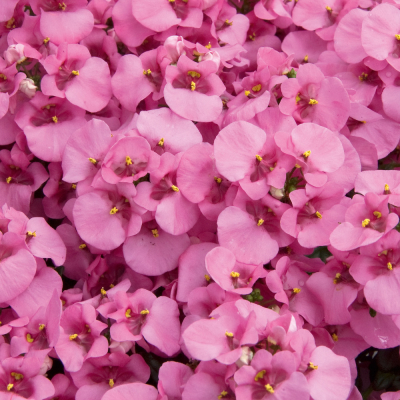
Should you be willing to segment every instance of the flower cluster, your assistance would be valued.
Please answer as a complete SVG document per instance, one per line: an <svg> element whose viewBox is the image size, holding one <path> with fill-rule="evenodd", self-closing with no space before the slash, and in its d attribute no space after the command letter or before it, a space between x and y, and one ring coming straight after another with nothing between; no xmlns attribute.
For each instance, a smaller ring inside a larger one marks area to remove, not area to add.
<svg viewBox="0 0 400 400"><path fill-rule="evenodd" d="M0 5L0 375L0 398L7 400L145 400L360 400L363 389L381 396L383 400L398 399L394 383L379 387L364 377L362 384L354 385L361 366L354 359L367 348L390 349L400 345L400 33L400 6L397 1L355 0L3 0Z"/></svg>

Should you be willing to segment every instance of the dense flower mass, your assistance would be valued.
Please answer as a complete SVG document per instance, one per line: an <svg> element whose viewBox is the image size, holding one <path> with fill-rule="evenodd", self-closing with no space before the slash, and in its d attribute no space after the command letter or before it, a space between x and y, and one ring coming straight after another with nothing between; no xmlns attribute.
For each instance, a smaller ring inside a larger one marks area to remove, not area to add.
<svg viewBox="0 0 400 400"><path fill-rule="evenodd" d="M0 0L0 400L361 400L398 400L400 396L400 161L400 2L391 0Z"/></svg>

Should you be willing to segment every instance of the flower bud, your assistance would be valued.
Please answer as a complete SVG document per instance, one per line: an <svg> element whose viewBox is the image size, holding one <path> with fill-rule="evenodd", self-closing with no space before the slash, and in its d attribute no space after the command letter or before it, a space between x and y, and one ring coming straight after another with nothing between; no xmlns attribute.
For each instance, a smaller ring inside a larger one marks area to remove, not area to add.
<svg viewBox="0 0 400 400"><path fill-rule="evenodd" d="M271 186L270 188L270 192L271 196L279 200L280 200L285 196L283 187L282 189L280 189L276 188Z"/></svg>
<svg viewBox="0 0 400 400"><path fill-rule="evenodd" d="M168 58L171 60L171 63L176 63L181 55L186 53L184 49L185 45L182 37L180 36L170 36L165 40L164 45L164 46L167 51Z"/></svg>
<svg viewBox="0 0 400 400"><path fill-rule="evenodd" d="M21 81L19 86L19 90L23 93L29 98L32 99L35 95L37 88L35 85L33 80L29 78L26 78Z"/></svg>
<svg viewBox="0 0 400 400"><path fill-rule="evenodd" d="M24 45L20 44L15 44L17 45L10 45L7 49L3 54L4 58L9 66L15 63L19 64L26 60L26 58L24 54Z"/></svg>

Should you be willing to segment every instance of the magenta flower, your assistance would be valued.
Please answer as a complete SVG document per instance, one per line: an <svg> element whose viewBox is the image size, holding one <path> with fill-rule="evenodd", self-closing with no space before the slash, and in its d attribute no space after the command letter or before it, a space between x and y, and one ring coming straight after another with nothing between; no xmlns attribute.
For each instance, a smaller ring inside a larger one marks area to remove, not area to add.
<svg viewBox="0 0 400 400"><path fill-rule="evenodd" d="M240 208L231 206L222 211L218 219L218 237L220 245L232 251L238 261L247 264L251 264L255 265L268 263L271 259L275 257L279 249L277 242L272 238L268 231L268 226L264 226L265 218L264 214L268 215L267 206L260 210L249 210L251 213L241 210Z"/></svg>
<svg viewBox="0 0 400 400"><path fill-rule="evenodd" d="M400 259L400 253L398 247L400 239L398 231L392 230L378 241L364 248L362 253L355 259L349 271L356 281L365 286L364 293L366 299L371 308L382 314L387 315L398 314L398 310L399 306L396 302L390 301L395 292L396 294L400 283L399 276L400 271L397 267Z"/></svg>
<svg viewBox="0 0 400 400"><path fill-rule="evenodd" d="M43 160L54 162L61 161L63 153L66 143L73 132L85 124L84 116L86 112L79 107L73 105L64 99L52 97L51 99L39 92L35 96L32 100L22 105L16 115L15 120L19 127L24 130L27 140L29 148L33 154Z"/></svg>
<svg viewBox="0 0 400 400"><path fill-rule="evenodd" d="M57 354L62 361L66 370L71 372L75 372L81 369L84 361L92 357L100 357L106 355L108 348L108 344L107 339L100 334L108 325L96 320L96 311L90 304L79 304L77 303L66 308L61 316L60 327L60 336L55 348Z"/></svg>
<svg viewBox="0 0 400 400"><path fill-rule="evenodd" d="M397 225L399 218L395 213L389 213L388 206L388 198L383 199L373 193L367 193L365 197L358 195L354 196L350 206L347 210L345 216L345 221L335 228L330 237L331 245L337 249L343 251L351 250L361 246L365 246L375 242L387 233Z"/></svg>
<svg viewBox="0 0 400 400"><path fill-rule="evenodd" d="M337 171L342 165L345 159L343 146L338 137L328 129L313 123L303 123L294 129L290 134L287 132L280 132L275 135L275 140L277 144L283 152L295 158L296 168L301 168L302 172L307 183L317 187L321 187L327 182L328 178L327 174Z"/></svg>
<svg viewBox="0 0 400 400"><path fill-rule="evenodd" d="M88 4L83 0L64 0L60 4L56 1L47 2L43 0L32 0L32 8L36 15L40 15L40 30L43 36L48 38L57 45L63 42L72 43L77 43L88 35L93 30L94 20L92 13L84 7Z"/></svg>
<svg viewBox="0 0 400 400"><path fill-rule="evenodd" d="M37 162L30 163L30 158L15 143L11 151L4 149L0 151L0 206L6 204L11 207L26 214L28 214L33 192L37 190L48 178L48 174L42 164Z"/></svg>
<svg viewBox="0 0 400 400"><path fill-rule="evenodd" d="M97 112L104 108L110 100L112 95L111 86L111 80L109 68L106 62L100 58L91 56L88 49L84 46L80 45L62 43L58 48L57 55L50 55L41 61L48 74L43 77L41 84L42 91L45 95L61 97L62 98L66 97L71 103L84 109L90 112Z"/></svg>
<svg viewBox="0 0 400 400"><path fill-rule="evenodd" d="M383 198L388 198L388 202L396 207L400 206L400 172L395 170L390 171L382 170L377 170L375 171L364 171L358 175L355 184L355 192L365 195L369 192L371 192Z"/></svg>
<svg viewBox="0 0 400 400"><path fill-rule="evenodd" d="M275 399L289 400L296 396L296 398L307 400L310 396L310 390L306 378L301 372L297 372L298 363L294 354L288 351L281 351L274 355L264 350L259 350L255 355L251 362L251 366L244 366L237 371L234 376L237 387L235 393L238 400L256 399L265 400L270 398Z"/></svg>
<svg viewBox="0 0 400 400"><path fill-rule="evenodd" d="M378 60L385 60L396 69L400 69L399 57L400 53L397 36L399 34L400 26L400 12L397 8L390 4L382 4L374 8L365 18L362 24L361 41L366 54Z"/></svg>
<svg viewBox="0 0 400 400"><path fill-rule="evenodd" d="M179 256L179 265L178 286L176 294L176 298L178 301L187 302L190 294L198 287L206 286L209 276L207 272L205 260L207 254L218 245L214 243L198 243L190 246Z"/></svg>
<svg viewBox="0 0 400 400"><path fill-rule="evenodd" d="M142 225L142 229L136 235L128 237L125 242L123 248L124 257L128 265L133 271L151 276L156 276L175 269L178 265L178 260L181 254L189 247L190 243L189 236L185 233L178 235L173 235L164 231L155 221L151 221Z"/></svg>
<svg viewBox="0 0 400 400"><path fill-rule="evenodd" d="M222 113L222 101L219 96L221 96L225 90L225 86L221 80L216 74L218 67L213 61L208 60L196 63L183 54L179 59L176 66L167 66L165 74L166 84L164 90L164 97L167 104L175 113L187 119L202 122L207 122L215 120Z"/></svg>
<svg viewBox="0 0 400 400"><path fill-rule="evenodd" d="M81 369L77 372L72 372L71 375L74 383L78 388L76 395L76 400L85 399L99 399L108 391L115 387L131 383L138 382L146 383L150 375L150 369L140 354L134 354L131 356L121 353L109 353L101 357L95 358L91 358L85 361Z"/></svg>
<svg viewBox="0 0 400 400"><path fill-rule="evenodd" d="M66 145L62 160L63 180L70 183L75 184L88 178L92 179L97 173L108 151L114 142L109 126L104 122L93 118L90 122L84 123L82 127L74 131Z"/></svg>
<svg viewBox="0 0 400 400"><path fill-rule="evenodd" d="M252 199L257 200L263 197L268 193L270 186L281 188L285 185L286 175L294 165L295 161L293 157L283 154L275 143L273 135L268 135L261 129L249 123L240 121L242 122L235 122L222 129L215 140L214 148L217 170L225 177L233 182L239 181L242 188Z"/></svg>
<svg viewBox="0 0 400 400"><path fill-rule="evenodd" d="M311 248L330 244L330 235L339 223L343 222L346 209L346 205L347 201L343 198L343 192L342 188L329 182L320 188L307 185L305 189L299 189L291 192L289 196L292 203L293 207L286 210L282 216L280 223L284 232L298 239L299 244L304 247Z"/></svg>
<svg viewBox="0 0 400 400"><path fill-rule="evenodd" d="M31 253L26 249L24 241L20 236L12 232L7 232L1 236L0 249L0 263L1 267L0 271L1 279L0 302L3 303L11 300L23 292L31 283L34 277L37 268L35 259ZM18 279L14 278L18 275Z"/></svg>
<svg viewBox="0 0 400 400"><path fill-rule="evenodd" d="M40 373L41 368L47 355L47 351L31 351L23 356L15 357L11 357L10 350L10 345L3 343L1 347L0 376L0 395L6 399L25 399L32 398L36 400L43 400L54 395L55 391L52 382Z"/></svg>
<svg viewBox="0 0 400 400"><path fill-rule="evenodd" d="M152 0L144 5L139 0L132 0L132 8L133 16L144 26L157 32L162 32L170 28L175 25L179 25L183 27L187 27L200 28L203 18L203 14L195 0L187 0L189 1L178 0L171 2L166 2L162 0Z"/></svg>
<svg viewBox="0 0 400 400"><path fill-rule="evenodd" d="M177 184L185 197L192 203L197 203L203 215L210 220L217 220L219 214L226 206L225 198L231 183L221 175L217 170L213 152L213 147L208 143L199 143L186 150L181 159L177 171Z"/></svg>
<svg viewBox="0 0 400 400"><path fill-rule="evenodd" d="M161 155L165 152L176 154L184 151L197 144L202 142L202 137L196 125L192 122L179 116L167 108L163 108L155 110L142 111L139 116L137 122L137 129L140 135L146 139L150 145L153 151ZM162 136L159 135L162 131Z"/></svg>
<svg viewBox="0 0 400 400"><path fill-rule="evenodd" d="M217 247L208 253L205 258L206 267L210 277L222 288L227 291L242 294L248 294L252 292L252 287L258 278L264 277L266 273L262 266L249 265L237 262L233 253L229 250L222 247Z"/></svg>
<svg viewBox="0 0 400 400"><path fill-rule="evenodd" d="M148 142L144 139L140 137L125 137L116 142L107 153L102 164L101 173L104 180L109 183L114 184L121 182L131 183L141 178L159 167L160 159L158 155L152 151Z"/></svg>
<svg viewBox="0 0 400 400"><path fill-rule="evenodd" d="M283 82L281 87L283 98L279 105L281 112L287 115L292 115L299 122L312 122L328 128L332 130L338 130L342 128L346 122L350 111L350 104L348 95L343 85L338 78L326 77L319 68L312 64L300 65L296 78L287 80Z"/></svg>
<svg viewBox="0 0 400 400"><path fill-rule="evenodd" d="M121 291L115 295L115 302L102 305L98 309L101 314L116 321L112 326L110 332L113 339L119 341L139 341L144 338L147 342L155 346L162 352L169 356L176 354L180 348L179 344L180 334L179 311L175 301L163 296L157 298L154 294L144 289L138 289L132 294L127 294Z"/></svg>
<svg viewBox="0 0 400 400"><path fill-rule="evenodd" d="M184 196L177 185L176 176L181 154L174 156L169 153L165 153L161 156L160 167L152 172L150 176L150 182L141 182L137 187L138 192L135 201L138 205L150 211L155 211L155 219L158 225L165 231L173 235L181 235L193 227L197 221L200 215L200 211L198 205L191 202Z"/></svg>

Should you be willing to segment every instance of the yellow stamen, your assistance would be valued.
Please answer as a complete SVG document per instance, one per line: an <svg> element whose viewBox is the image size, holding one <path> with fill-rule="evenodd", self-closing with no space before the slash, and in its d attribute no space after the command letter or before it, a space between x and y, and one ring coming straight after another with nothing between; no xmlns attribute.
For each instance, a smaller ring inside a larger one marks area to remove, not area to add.
<svg viewBox="0 0 400 400"><path fill-rule="evenodd" d="M384 189L384 194L389 194L390 190L390 188L388 184L385 184Z"/></svg>
<svg viewBox="0 0 400 400"><path fill-rule="evenodd" d="M9 184L10 184L11 180L12 182L12 177L8 177L7 179L6 177L6 183Z"/></svg>
<svg viewBox="0 0 400 400"><path fill-rule="evenodd" d="M10 391L13 387L14 385L10 383L10 384L7 385L7 391Z"/></svg>
<svg viewBox="0 0 400 400"><path fill-rule="evenodd" d="M245 92L245 96L249 96L251 92L249 90L245 90L244 94Z"/></svg>
<svg viewBox="0 0 400 400"><path fill-rule="evenodd" d="M306 158L308 158L311 154L311 150L307 150L309 151L305 151L303 154L303 157Z"/></svg>
<svg viewBox="0 0 400 400"><path fill-rule="evenodd" d="M152 229L151 231L153 235L154 238L155 236L155 238L159 237L159 234L158 229Z"/></svg>
<svg viewBox="0 0 400 400"><path fill-rule="evenodd" d="M304 62L308 62L309 56L307 55L306 54L303 60Z"/></svg>
<svg viewBox="0 0 400 400"><path fill-rule="evenodd" d="M35 231L31 232L32 231L27 231L26 235L29 237L36 237L36 232Z"/></svg>
<svg viewBox="0 0 400 400"><path fill-rule="evenodd" d="M320 212L316 211L315 216L316 214L317 218L322 219L322 214Z"/></svg>
<svg viewBox="0 0 400 400"><path fill-rule="evenodd" d="M18 381L23 379L24 378L23 374L15 372L11 372L11 374L10 375L16 379L14 380L17 380Z"/></svg>
<svg viewBox="0 0 400 400"><path fill-rule="evenodd" d="M363 72L364 73L360 73L362 74L358 77L360 81L365 81L367 79L368 75L367 73Z"/></svg>
<svg viewBox="0 0 400 400"><path fill-rule="evenodd" d="M266 384L265 387L265 388L268 392L272 394L273 392L274 394L274 390L273 388L270 384Z"/></svg>
<svg viewBox="0 0 400 400"><path fill-rule="evenodd" d="M230 273L230 276L233 278L239 278L240 274L240 273L233 271Z"/></svg>
<svg viewBox="0 0 400 400"><path fill-rule="evenodd" d="M67 7L65 3L63 2L64 3L59 3L58 6L62 11L65 11L66 7Z"/></svg>
<svg viewBox="0 0 400 400"><path fill-rule="evenodd" d="M34 340L30 334L28 333L26 336L26 338L27 342L32 343L34 342Z"/></svg>
<svg viewBox="0 0 400 400"><path fill-rule="evenodd" d="M297 294L301 292L301 289L299 288L293 288L293 293Z"/></svg>
<svg viewBox="0 0 400 400"><path fill-rule="evenodd" d="M261 226L265 221L264 220L260 218L257 223L257 226Z"/></svg>
<svg viewBox="0 0 400 400"><path fill-rule="evenodd" d="M161 138L157 145L162 147L163 145L164 147L164 138Z"/></svg>
<svg viewBox="0 0 400 400"><path fill-rule="evenodd" d="M119 210L115 207L114 207L110 210L110 214L112 215L117 213L118 211Z"/></svg>
<svg viewBox="0 0 400 400"><path fill-rule="evenodd" d="M214 179L219 185L222 181L222 179L218 177L215 176Z"/></svg>
<svg viewBox="0 0 400 400"><path fill-rule="evenodd" d="M378 219L382 217L382 216L381 212L377 211L374 211L373 214L374 216L378 218Z"/></svg>
<svg viewBox="0 0 400 400"><path fill-rule="evenodd" d="M253 32L253 34L251 34L248 36L250 40L254 41L256 36L256 33Z"/></svg>
<svg viewBox="0 0 400 400"><path fill-rule="evenodd" d="M147 309L145 309L140 312L141 315L145 315L149 314L149 310Z"/></svg>
<svg viewBox="0 0 400 400"><path fill-rule="evenodd" d="M296 103L299 103L301 100L300 93L298 93L295 99Z"/></svg>
<svg viewBox="0 0 400 400"><path fill-rule="evenodd" d="M58 123L58 119L57 116L53 116L52 119L54 123Z"/></svg>
<svg viewBox="0 0 400 400"><path fill-rule="evenodd" d="M259 85L256 85L252 87L252 91L257 92L258 92L262 89L262 85L261 84L257 84Z"/></svg>
<svg viewBox="0 0 400 400"><path fill-rule="evenodd" d="M337 284L340 278L341 278L341 274L340 273L336 273L334 280L333 279L334 284Z"/></svg>
<svg viewBox="0 0 400 400"><path fill-rule="evenodd" d="M256 157L257 161L261 162L263 158L259 155L257 153Z"/></svg>
<svg viewBox="0 0 400 400"><path fill-rule="evenodd" d="M338 340L338 335L335 333L334 333L330 336L332 336L333 341L337 342Z"/></svg>
<svg viewBox="0 0 400 400"><path fill-rule="evenodd" d="M77 186L78 185L74 183L74 184L71 185L71 187L74 191L75 190Z"/></svg>
<svg viewBox="0 0 400 400"><path fill-rule="evenodd" d="M40 324L39 327L39 331L41 331L45 328L45 324Z"/></svg>
<svg viewBox="0 0 400 400"><path fill-rule="evenodd" d="M192 77L193 78L200 78L201 76L201 74L195 71L188 71L188 75Z"/></svg>
<svg viewBox="0 0 400 400"><path fill-rule="evenodd" d="M395 37L397 40L400 40L400 34L396 34Z"/></svg>
<svg viewBox="0 0 400 400"><path fill-rule="evenodd" d="M83 249L87 247L87 245L83 243L84 244L79 245L79 249Z"/></svg>
<svg viewBox="0 0 400 400"><path fill-rule="evenodd" d="M75 76L78 76L79 75L79 71L75 70L72 70L71 74Z"/></svg>
<svg viewBox="0 0 400 400"><path fill-rule="evenodd" d="M7 79L6 75L5 75L1 73L0 74L0 79L7 80Z"/></svg>
<svg viewBox="0 0 400 400"><path fill-rule="evenodd" d="M192 81L190 85L191 87L191 91L194 91L196 88L196 83Z"/></svg>
<svg viewBox="0 0 400 400"><path fill-rule="evenodd" d="M308 365L309 368L315 370L319 369L318 368L318 366L313 364L312 362L309 362Z"/></svg>
<svg viewBox="0 0 400 400"><path fill-rule="evenodd" d="M233 22L229 21L229 19L226 19L225 22L226 25L231 26L233 25Z"/></svg>
<svg viewBox="0 0 400 400"><path fill-rule="evenodd" d="M326 10L331 13L332 12L332 8L328 6L326 6Z"/></svg>
<svg viewBox="0 0 400 400"><path fill-rule="evenodd" d="M172 184L171 188L173 191L178 192L179 192L179 188L177 186L173 185Z"/></svg>
<svg viewBox="0 0 400 400"><path fill-rule="evenodd" d="M7 29L15 28L14 21L15 23L15 18L12 17L11 19L7 21L5 26L6 26Z"/></svg>
<svg viewBox="0 0 400 400"><path fill-rule="evenodd" d="M176 1L174 0L169 0L170 3L174 3Z"/></svg>
<svg viewBox="0 0 400 400"><path fill-rule="evenodd" d="M364 227L364 228L368 226L370 222L370 219L364 219L362 222L362 227Z"/></svg>
<svg viewBox="0 0 400 400"><path fill-rule="evenodd" d="M211 49L212 46L210 42L205 46L207 49Z"/></svg>
<svg viewBox="0 0 400 400"><path fill-rule="evenodd" d="M145 70L143 70L143 74L147 76L151 75L152 71L149 69Z"/></svg>
<svg viewBox="0 0 400 400"><path fill-rule="evenodd" d="M113 379L109 379L109 386L112 388L114 385L115 384Z"/></svg>
<svg viewBox="0 0 400 400"><path fill-rule="evenodd" d="M49 37L45 37L47 38L43 39L43 43L46 44L50 41L50 38Z"/></svg>
<svg viewBox="0 0 400 400"><path fill-rule="evenodd" d="M232 338L234 337L234 334L231 332L226 331L225 334L227 337Z"/></svg>
<svg viewBox="0 0 400 400"><path fill-rule="evenodd" d="M103 286L100 291L100 292L102 296L106 296L107 292L104 288Z"/></svg>
<svg viewBox="0 0 400 400"><path fill-rule="evenodd" d="M318 101L315 99L310 99L309 101L309 105L314 105L318 104Z"/></svg>
<svg viewBox="0 0 400 400"><path fill-rule="evenodd" d="M224 392L223 390L219 396L218 394L218 398L219 400L223 398L228 395L228 392L224 390Z"/></svg>
<svg viewBox="0 0 400 400"><path fill-rule="evenodd" d="M206 274L205 277L205 278L208 283L211 279L211 277L210 276Z"/></svg>
<svg viewBox="0 0 400 400"><path fill-rule="evenodd" d="M110 284L110 288L113 288L115 285L114 284Z"/></svg>
<svg viewBox="0 0 400 400"><path fill-rule="evenodd" d="M126 156L126 165L128 166L133 164L132 159L128 156Z"/></svg>
<svg viewBox="0 0 400 400"><path fill-rule="evenodd" d="M91 157L88 158L88 159L91 163L95 165L96 163L97 165L97 160Z"/></svg>
<svg viewBox="0 0 400 400"><path fill-rule="evenodd" d="M125 314L126 318L131 318L131 309L127 309Z"/></svg>
<svg viewBox="0 0 400 400"><path fill-rule="evenodd" d="M78 336L78 334L73 334L69 336L69 340L71 341L76 339Z"/></svg>
<svg viewBox="0 0 400 400"><path fill-rule="evenodd" d="M260 379L264 378L265 374L266 374L266 370L263 370L259 371L256 375L254 379L256 382Z"/></svg>
<svg viewBox="0 0 400 400"><path fill-rule="evenodd" d="M391 263L389 262L388 261L387 266L388 270L392 271L393 269L393 267Z"/></svg>

